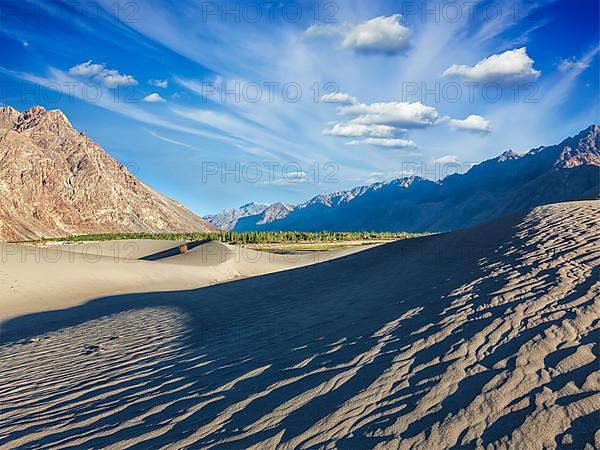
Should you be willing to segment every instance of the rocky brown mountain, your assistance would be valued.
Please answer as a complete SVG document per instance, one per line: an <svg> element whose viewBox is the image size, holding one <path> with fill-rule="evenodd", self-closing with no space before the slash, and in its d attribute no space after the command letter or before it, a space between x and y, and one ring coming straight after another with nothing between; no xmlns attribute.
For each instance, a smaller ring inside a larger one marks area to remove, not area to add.
<svg viewBox="0 0 600 450"><path fill-rule="evenodd" d="M131 174L126 167L112 158L95 142L73 128L66 116L59 110L48 111L37 105L21 113L10 107L0 108L0 240L21 240L89 233L128 232L186 232L215 230L212 226L177 202L158 193Z"/></svg>

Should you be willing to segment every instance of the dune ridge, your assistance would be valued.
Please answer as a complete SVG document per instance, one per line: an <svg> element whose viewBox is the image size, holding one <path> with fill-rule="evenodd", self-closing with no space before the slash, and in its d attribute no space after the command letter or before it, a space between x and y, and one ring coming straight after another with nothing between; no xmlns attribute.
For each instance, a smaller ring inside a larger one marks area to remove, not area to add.
<svg viewBox="0 0 600 450"><path fill-rule="evenodd" d="M185 241L137 240L123 240L46 246L0 243L0 291L3 295L0 322L25 314L80 305L91 299L108 295L160 291L187 290L247 277L300 267L355 253L366 248L357 247L307 253L283 255L258 251L212 241L204 242L181 256L178 247Z"/></svg>
<svg viewBox="0 0 600 450"><path fill-rule="evenodd" d="M600 302L598 275L600 263L600 201L548 205L468 230L396 242L327 262L193 290L116 295L70 306L62 310L23 315L4 322L0 351L0 448L68 448L360 448L599 448L600 374L597 363ZM11 332L34 322L38 331L18 341ZM165 260L152 267L172 266Z"/></svg>

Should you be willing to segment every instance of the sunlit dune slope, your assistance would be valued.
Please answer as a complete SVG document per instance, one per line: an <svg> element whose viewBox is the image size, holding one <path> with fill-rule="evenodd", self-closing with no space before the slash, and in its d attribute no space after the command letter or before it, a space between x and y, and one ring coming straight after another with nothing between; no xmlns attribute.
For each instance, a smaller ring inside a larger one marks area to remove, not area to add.
<svg viewBox="0 0 600 450"><path fill-rule="evenodd" d="M6 321L0 353L0 444L5 447L158 448L415 448L486 447L491 444L498 448L599 448L600 375L597 364L600 305L598 270L600 259L600 201L549 205L465 231L397 242L322 263L193 290L114 295L57 311L26 315ZM151 267L175 266L165 260ZM180 258L178 268L193 267Z"/></svg>

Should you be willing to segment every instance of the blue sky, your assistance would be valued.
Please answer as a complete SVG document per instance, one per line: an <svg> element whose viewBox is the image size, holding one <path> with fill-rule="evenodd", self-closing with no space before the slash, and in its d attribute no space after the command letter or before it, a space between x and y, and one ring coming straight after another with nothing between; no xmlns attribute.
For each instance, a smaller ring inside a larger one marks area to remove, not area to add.
<svg viewBox="0 0 600 450"><path fill-rule="evenodd" d="M203 214L249 202L301 202L317 194L412 174L435 178L511 149L520 152L559 141L600 120L599 99L599 4L596 0L429 2L422 1L264 2L215 2L155 0L49 1L2 1L0 20L0 61L1 103L23 110L35 104L64 110L73 123L153 187Z"/></svg>

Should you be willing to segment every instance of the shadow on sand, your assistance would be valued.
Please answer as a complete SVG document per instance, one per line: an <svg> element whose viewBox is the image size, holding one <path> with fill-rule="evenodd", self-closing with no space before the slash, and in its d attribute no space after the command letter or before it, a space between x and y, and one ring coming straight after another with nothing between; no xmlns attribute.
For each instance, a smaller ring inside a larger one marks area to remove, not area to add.
<svg viewBox="0 0 600 450"><path fill-rule="evenodd" d="M189 291L123 295L97 299L75 308L27 315L2 324L2 346L104 317L151 308L168 308L184 314L186 331L181 337L181 353L171 367L159 358L153 360L154 375L147 379L143 389L156 388L156 396L147 401L133 381L122 378L112 389L125 389L119 395L140 402L75 431L79 437L100 429L115 429L127 420L158 405L170 402L165 408L144 418L143 422L86 442L88 448L112 445L162 427L166 422L188 410L187 417L136 447L155 448L188 438L190 447L199 448L233 437L223 448L246 448L278 435L285 442L298 437L383 376L401 351L436 331L444 319L456 314L460 305L454 306L455 290L483 276L494 263L510 264L503 251L523 245L514 235L514 227L523 217L519 215L471 230L392 243L343 258L306 267ZM415 353L407 368L408 380L385 397L371 400L373 409L362 416L357 431L336 443L341 448L372 448L394 436L372 433L393 424L395 419L415 407L452 361L424 365L473 337L512 304L501 304L491 317L470 316L451 334ZM412 423L400 437L411 437L423 432L472 400L499 370L492 367L503 355L514 353L521 343L511 341L483 362L486 370L465 379L443 402L441 409ZM507 279L491 278L476 286L472 302L486 304L493 293L506 284ZM516 416L505 419L486 435L492 440L509 434L522 419ZM76 420L99 408L108 400L87 395L90 400L73 411ZM25 434L39 432L45 425L24 422L23 430L0 437L0 446ZM73 437L69 431L49 433L33 445L50 445ZM181 388L176 398L160 389L168 378ZM207 402L201 409L190 410L199 401L194 395ZM528 249L522 248L508 258L515 260ZM541 333L552 324L548 323L530 333ZM327 435L321 435L317 444L327 444ZM109 388L97 387L95 394ZM310 447L309 441L295 443ZM195 363L202 357L206 364Z"/></svg>

